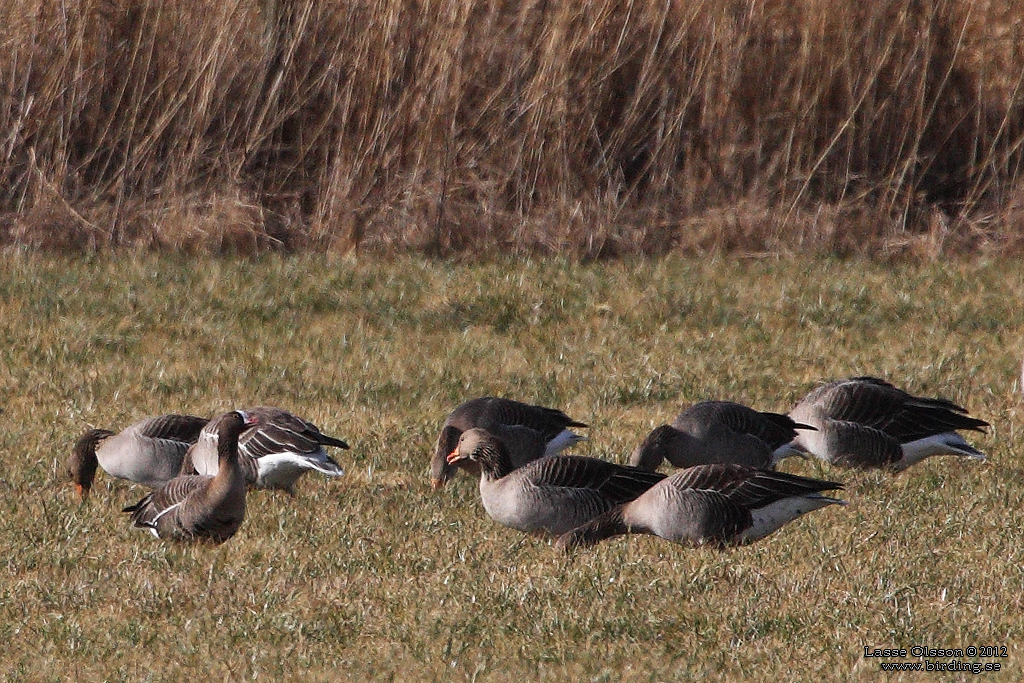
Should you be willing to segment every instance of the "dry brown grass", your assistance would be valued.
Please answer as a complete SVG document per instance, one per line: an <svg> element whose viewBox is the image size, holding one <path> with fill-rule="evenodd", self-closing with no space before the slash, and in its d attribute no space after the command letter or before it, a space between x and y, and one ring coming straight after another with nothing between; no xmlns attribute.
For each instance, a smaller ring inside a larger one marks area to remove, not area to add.
<svg viewBox="0 0 1024 683"><path fill-rule="evenodd" d="M5 242L57 249L132 245L213 250L316 249L546 251L590 257L707 248L913 254L970 250L1017 251L1020 247L1016 205L1024 128L1022 12L1012 0L891 0L875 3L847 0L729 2L610 0L575 2L458 0L323 2L308 0L222 1L14 0L0 9L0 236Z"/></svg>

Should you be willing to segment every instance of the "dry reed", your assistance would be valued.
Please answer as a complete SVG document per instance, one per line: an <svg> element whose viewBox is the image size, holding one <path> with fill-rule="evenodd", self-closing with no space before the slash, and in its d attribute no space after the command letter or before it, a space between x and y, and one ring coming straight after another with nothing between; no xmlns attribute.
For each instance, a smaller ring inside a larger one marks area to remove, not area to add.
<svg viewBox="0 0 1024 683"><path fill-rule="evenodd" d="M509 250L559 252L594 257L677 248L912 253L934 257L950 250L1018 250L1024 62L1020 9L1008 0L892 0L877 3L825 0L730 2L603 0L588 2L465 0L326 2L299 0L169 2L165 0L14 0L0 10L0 241L62 250L131 246L242 251L282 248L454 251Z"/></svg>

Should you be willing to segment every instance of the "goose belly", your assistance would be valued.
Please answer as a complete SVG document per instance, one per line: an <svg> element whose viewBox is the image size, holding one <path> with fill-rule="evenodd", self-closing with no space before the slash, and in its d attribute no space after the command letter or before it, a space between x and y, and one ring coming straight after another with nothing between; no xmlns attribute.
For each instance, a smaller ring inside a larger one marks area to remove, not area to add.
<svg viewBox="0 0 1024 683"><path fill-rule="evenodd" d="M764 538L788 523L808 513L830 504L839 503L838 500L823 496L811 497L796 496L777 501L769 505L751 511L752 523L748 528L742 531L738 540L741 543L748 543Z"/></svg>
<svg viewBox="0 0 1024 683"><path fill-rule="evenodd" d="M256 486L263 488L290 488L300 476L310 469L315 469L308 459L297 454L288 452L289 453L275 453L262 456L256 460L258 471Z"/></svg>

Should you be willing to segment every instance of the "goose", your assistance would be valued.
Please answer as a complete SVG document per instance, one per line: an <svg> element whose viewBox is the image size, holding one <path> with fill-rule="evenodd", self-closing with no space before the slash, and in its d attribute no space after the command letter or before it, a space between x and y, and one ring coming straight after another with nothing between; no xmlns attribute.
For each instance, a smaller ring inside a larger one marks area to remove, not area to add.
<svg viewBox="0 0 1024 683"><path fill-rule="evenodd" d="M496 423L508 426L523 426L542 434L546 444L544 455L554 455L586 438L573 432L569 428L587 428L587 424L574 420L560 410L537 405L531 405L510 399L494 397L480 397L465 402L454 409L447 418L438 437L431 465L431 483L435 490L442 488L455 474L457 468L447 462L447 456L455 447L462 433L474 427L491 426ZM473 475L479 474L479 468L472 461L460 460L458 465Z"/></svg>
<svg viewBox="0 0 1024 683"><path fill-rule="evenodd" d="M551 456L532 461L517 469L513 469L508 450L502 441L482 428L472 428L462 433L456 446L446 459L453 465L466 458L478 464L481 471L479 488L484 509L492 519L505 526L525 532L546 532L557 535L577 527L618 504L632 500L662 479L665 475L598 459L574 456Z"/></svg>
<svg viewBox="0 0 1024 683"><path fill-rule="evenodd" d="M239 439L239 462L248 484L258 489L281 489L293 494L295 481L306 472L313 470L330 477L343 476L344 469L326 453L325 445L348 450L348 444L340 439L325 435L315 425L280 408L262 406L245 410L256 422L242 433ZM182 474L215 475L218 469L218 420L214 419L204 428L195 444L189 449L181 469Z"/></svg>
<svg viewBox="0 0 1024 683"><path fill-rule="evenodd" d="M814 426L816 431L801 431L794 440L794 445L831 464L861 468L885 468L899 472L928 457L946 454L984 460L986 455L971 446L956 430L972 430L984 432L989 423L969 416L966 409L948 400L914 396L881 379L863 376L829 382L812 390L788 413L794 420Z"/></svg>
<svg viewBox="0 0 1024 683"><path fill-rule="evenodd" d="M189 415L167 414L144 419L134 423L117 433L104 429L89 429L73 446L68 464L69 476L83 502L89 496L98 466L110 475L152 487L160 487L179 473L187 448L198 439L200 431L209 419Z"/></svg>
<svg viewBox="0 0 1024 683"><path fill-rule="evenodd" d="M589 522L560 536L556 541L556 548L567 550L581 546L590 546L613 536L633 533L654 535L679 544L697 546L709 543L720 547L751 543L772 533L791 521L814 510L833 504L846 505L846 501L821 495L822 491L843 489L839 483L808 478L791 474L733 464L709 464L678 470L631 502L619 505Z"/></svg>
<svg viewBox="0 0 1024 683"><path fill-rule="evenodd" d="M215 476L187 475L176 477L135 504L124 508L124 512L130 513L134 528L148 528L156 537L184 541L204 540L214 543L223 543L236 533L244 519L246 508L246 480L239 461L239 436L244 429L255 424L257 419L243 411L233 411L214 419L217 426L219 470Z"/></svg>
<svg viewBox="0 0 1024 683"><path fill-rule="evenodd" d="M705 401L693 405L679 414L671 425L662 425L654 429L632 454L628 464L653 471L666 459L675 467L684 468L702 464L731 463L763 468L773 468L786 457L803 453L789 444L797 435L797 429L814 429L796 422L789 416L775 413L758 411L741 404L728 401Z"/></svg>

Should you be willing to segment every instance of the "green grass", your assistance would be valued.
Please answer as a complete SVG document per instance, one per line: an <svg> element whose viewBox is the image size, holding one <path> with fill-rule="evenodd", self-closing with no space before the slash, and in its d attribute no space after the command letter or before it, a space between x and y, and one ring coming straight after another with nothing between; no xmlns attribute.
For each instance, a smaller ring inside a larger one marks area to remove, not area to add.
<svg viewBox="0 0 1024 683"><path fill-rule="evenodd" d="M341 259L325 256L189 261L153 256L74 259L8 254L0 260L0 541L5 550L0 566L0 667L6 681L349 680L466 680L879 679L878 662L863 657L863 647L1007 645L1000 681L1020 677L1024 551L1021 544L1020 365L1024 327L1024 265L1007 261L890 266L857 261L685 259L585 264L561 260L486 263ZM440 494L430 490L426 469L438 428L449 410L468 397L495 393L557 406L593 426L579 453L622 461L648 430L698 399L725 398L783 411L819 380L862 373L878 374L919 393L948 397L993 423L991 434L970 439L990 455L987 464L934 458L897 477L787 461L786 470L844 480L850 506L816 512L754 546L730 550L686 549L652 538L615 539L565 558L545 540L499 527L483 514L474 482L462 476ZM119 428L145 415L176 411L207 414L256 403L285 406L354 446L339 457L349 472L339 480L305 477L295 497L255 491L240 534L219 548L168 545L132 528L120 508L142 496L143 489L100 474L90 503L79 506L63 471L69 446L90 425Z"/></svg>

